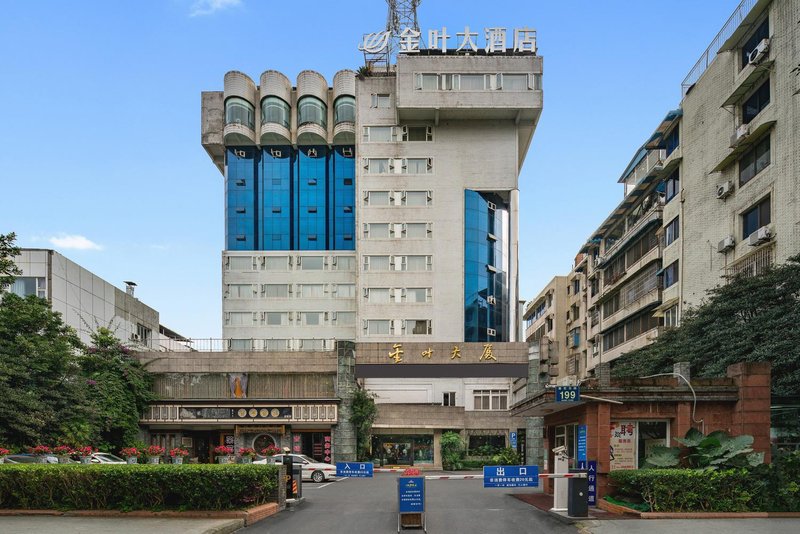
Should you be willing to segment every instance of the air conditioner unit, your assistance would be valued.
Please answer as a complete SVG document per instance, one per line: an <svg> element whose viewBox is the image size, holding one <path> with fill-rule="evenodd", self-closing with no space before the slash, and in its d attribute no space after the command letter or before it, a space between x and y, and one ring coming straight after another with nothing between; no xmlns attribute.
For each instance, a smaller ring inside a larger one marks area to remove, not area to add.
<svg viewBox="0 0 800 534"><path fill-rule="evenodd" d="M729 180L721 184L717 184L716 195L716 199L722 199L726 198L731 195L734 191L733 182Z"/></svg>
<svg viewBox="0 0 800 534"><path fill-rule="evenodd" d="M140 341L140 335L136 333L132 333L130 336L130 340L133 341Z"/></svg>
<svg viewBox="0 0 800 534"><path fill-rule="evenodd" d="M766 57L769 50L770 42L771 41L767 38L761 40L756 47L751 51L748 57L749 64L758 64Z"/></svg>
<svg viewBox="0 0 800 534"><path fill-rule="evenodd" d="M735 248L735 239L733 235L729 235L718 243L718 253L725 253Z"/></svg>
<svg viewBox="0 0 800 534"><path fill-rule="evenodd" d="M246 157L246 152L243 150L235 150L235 155L238 157L242 158Z"/></svg>
<svg viewBox="0 0 800 534"><path fill-rule="evenodd" d="M496 210L496 204L492 202L488 201L487 200L487 205L488 209L492 210Z"/></svg>
<svg viewBox="0 0 800 534"><path fill-rule="evenodd" d="M496 299L494 295L489 295L487 298L487 303L491 305L495 305L496 303Z"/></svg>
<svg viewBox="0 0 800 534"><path fill-rule="evenodd" d="M496 336L496 330L492 328L487 328L487 335L490 336Z"/></svg>
<svg viewBox="0 0 800 534"><path fill-rule="evenodd" d="M768 241L772 238L770 227L764 226L753 232L749 237L749 246L756 246Z"/></svg>
<svg viewBox="0 0 800 534"><path fill-rule="evenodd" d="M346 147L342 149L342 155L345 157L353 157L354 153L352 148L350 147Z"/></svg>
<svg viewBox="0 0 800 534"><path fill-rule="evenodd" d="M731 138L730 147L733 148L737 146L750 134L750 129L748 124L742 124L737 128L735 133Z"/></svg>

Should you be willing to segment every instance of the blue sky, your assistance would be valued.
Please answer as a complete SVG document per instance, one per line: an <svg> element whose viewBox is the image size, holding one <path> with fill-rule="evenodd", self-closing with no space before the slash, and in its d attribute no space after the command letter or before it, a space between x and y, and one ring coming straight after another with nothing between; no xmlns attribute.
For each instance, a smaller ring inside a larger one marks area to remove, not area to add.
<svg viewBox="0 0 800 534"><path fill-rule="evenodd" d="M277 69L293 79L304 68L322 72L330 82L335 71L364 63L357 46L362 33L381 30L387 16L382 0L285 2L266 0L184 0L92 2L76 1L5 2L0 20L0 99L4 104L3 126L0 130L0 233L16 231L20 246L54 248L120 288L124 279L138 282L137 297L160 311L162 323L190 337L221 337L221 250L223 246L223 180L200 145L200 91L222 89L224 72L239 69L255 79L266 69ZM622 186L616 183L624 167L667 112L680 104L680 83L735 8L739 0L672 0L668 2L583 2L423 0L418 12L422 32L446 26L449 33L492 26L537 28L539 52L544 58L544 111L521 174L521 297L530 299L556 274L566 274L581 244L622 198Z"/></svg>

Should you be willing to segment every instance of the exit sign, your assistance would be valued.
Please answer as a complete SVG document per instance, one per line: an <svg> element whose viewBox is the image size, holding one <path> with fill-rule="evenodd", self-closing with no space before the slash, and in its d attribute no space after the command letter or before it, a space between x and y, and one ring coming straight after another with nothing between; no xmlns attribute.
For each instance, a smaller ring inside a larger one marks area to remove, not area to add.
<svg viewBox="0 0 800 534"><path fill-rule="evenodd" d="M580 400L580 391L579 386L557 386L555 392L555 397L556 402L575 402Z"/></svg>

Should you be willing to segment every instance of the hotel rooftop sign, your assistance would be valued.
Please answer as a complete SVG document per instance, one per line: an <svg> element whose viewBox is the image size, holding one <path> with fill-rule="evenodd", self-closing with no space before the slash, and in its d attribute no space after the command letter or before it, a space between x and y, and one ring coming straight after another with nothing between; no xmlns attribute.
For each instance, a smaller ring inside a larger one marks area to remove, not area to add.
<svg viewBox="0 0 800 534"><path fill-rule="evenodd" d="M457 52L471 53L477 53L479 49L478 42L478 31L471 31L467 25L462 32L457 32L453 35L448 35L446 27L428 31L428 42L425 48L421 38L421 32L407 27L403 29L399 35L393 36L390 30L366 34L358 48L366 54L384 54L390 52L390 44L393 37L397 38L399 45L397 52L409 54L419 53L421 49L434 50L446 53L450 50ZM484 28L484 41L481 49L487 54L506 54L509 50L508 45L513 44L512 52L536 54L536 31L528 28L515 28L510 36L507 28L499 27ZM453 38L457 48L448 49L448 41Z"/></svg>

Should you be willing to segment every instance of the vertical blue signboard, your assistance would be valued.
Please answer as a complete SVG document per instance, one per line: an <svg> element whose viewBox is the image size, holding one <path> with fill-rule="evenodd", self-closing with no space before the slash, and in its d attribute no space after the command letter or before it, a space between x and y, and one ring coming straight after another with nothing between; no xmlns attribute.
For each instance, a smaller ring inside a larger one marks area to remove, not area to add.
<svg viewBox="0 0 800 534"><path fill-rule="evenodd" d="M509 433L510 445L511 448L516 449L517 447L517 432L511 432Z"/></svg>
<svg viewBox="0 0 800 534"><path fill-rule="evenodd" d="M588 504L594 506L596 505L596 487L597 461L589 461L587 470L588 488L587 494L588 498Z"/></svg>
<svg viewBox="0 0 800 534"><path fill-rule="evenodd" d="M398 477L398 493L399 513L424 513L425 501L424 477Z"/></svg>
<svg viewBox="0 0 800 534"><path fill-rule="evenodd" d="M586 462L587 458L587 425L578 425L577 458L578 462Z"/></svg>

